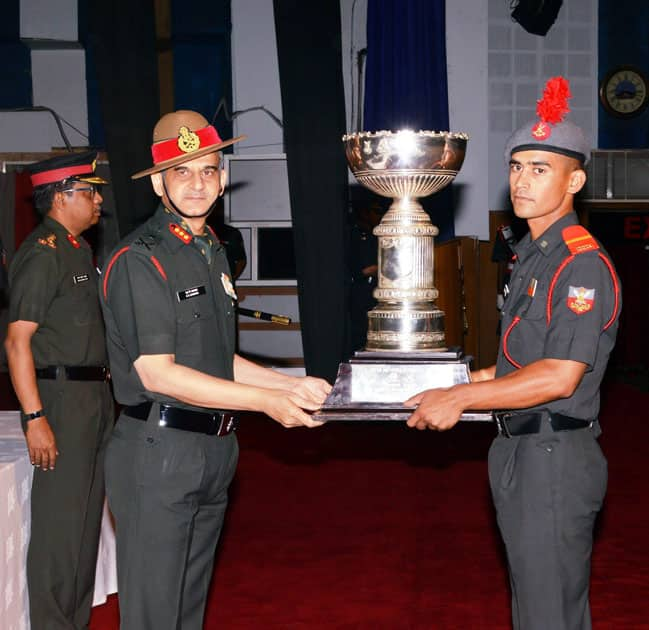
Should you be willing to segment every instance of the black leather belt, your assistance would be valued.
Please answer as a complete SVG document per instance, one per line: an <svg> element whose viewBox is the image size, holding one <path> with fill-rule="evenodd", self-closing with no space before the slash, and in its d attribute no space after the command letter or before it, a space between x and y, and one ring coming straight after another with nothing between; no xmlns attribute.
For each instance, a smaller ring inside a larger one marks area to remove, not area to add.
<svg viewBox="0 0 649 630"><path fill-rule="evenodd" d="M587 428L592 426L592 421L574 418L557 413L539 412L518 413L514 412L494 412L493 417L498 429L498 433L502 436L507 438L522 435L537 434L541 432L544 421L549 423L553 431L567 431Z"/></svg>
<svg viewBox="0 0 649 630"><path fill-rule="evenodd" d="M178 408L165 404L160 404L158 426L183 430L221 437L227 435L235 430L237 425L237 416L230 411L202 412ZM138 420L147 421L153 402L145 402L137 405L124 407L123 413Z"/></svg>
<svg viewBox="0 0 649 630"><path fill-rule="evenodd" d="M43 368L39 368L35 369L37 378L44 379L57 379L61 373L65 374L66 379L80 381L106 381L110 379L110 372L107 366L50 366Z"/></svg>

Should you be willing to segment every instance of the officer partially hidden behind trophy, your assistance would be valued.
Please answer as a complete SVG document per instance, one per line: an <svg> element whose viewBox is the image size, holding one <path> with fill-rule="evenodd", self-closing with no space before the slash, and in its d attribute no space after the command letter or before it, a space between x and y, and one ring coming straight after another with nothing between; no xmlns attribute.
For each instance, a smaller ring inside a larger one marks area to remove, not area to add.
<svg viewBox="0 0 649 630"><path fill-rule="evenodd" d="M565 78L551 78L537 107L538 118L515 131L506 145L511 199L515 214L528 222L529 232L515 247L516 259L509 293L502 310L502 332L497 364L472 373L472 383L421 392L403 404L417 407L407 423L412 427L445 430L455 425L464 410L494 409L498 433L489 452L489 477L499 525L506 548L512 591L512 614L514 630L590 630L591 622L588 596L594 521L603 501L607 483L607 464L597 442L600 384L615 340L621 306L620 283L614 267L600 243L578 224L572 201L587 180L584 166L591 152L582 130L563 118L568 109L569 87Z"/></svg>
<svg viewBox="0 0 649 630"><path fill-rule="evenodd" d="M242 138L224 141L203 116L189 110L165 114L154 128L152 149L154 166L133 177L149 176L161 204L156 214L118 246L105 269L100 293L106 324L109 353L116 399L124 406L108 446L106 466L107 494L116 523L121 630L201 630L215 550L227 504L227 492L237 464L238 448L234 430L239 409L261 411L285 426L318 426L305 410L317 410L331 388L321 379L290 377L256 365L235 354L235 294L224 248L205 222L225 186L226 173L221 167L221 149Z"/></svg>

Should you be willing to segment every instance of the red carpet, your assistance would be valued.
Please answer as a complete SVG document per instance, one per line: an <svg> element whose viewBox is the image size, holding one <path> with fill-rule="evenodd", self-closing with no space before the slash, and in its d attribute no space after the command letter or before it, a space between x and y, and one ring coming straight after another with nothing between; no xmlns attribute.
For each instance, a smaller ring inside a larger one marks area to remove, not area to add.
<svg viewBox="0 0 649 630"><path fill-rule="evenodd" d="M491 426L465 424L449 434L419 433L395 424L347 424L306 431L286 431L258 416L249 416L240 427L241 460L224 535L219 552L205 624L205 630L309 629L504 630L510 628L506 573L487 486L486 455L492 432ZM601 443L609 459L610 479L606 510L599 524L593 571L592 604L595 630L649 629L649 551L646 540L649 524L644 470L649 432L648 418L649 394L617 384L606 391L602 422L605 432ZM107 605L94 609L91 630L117 630L117 604L113 597Z"/></svg>

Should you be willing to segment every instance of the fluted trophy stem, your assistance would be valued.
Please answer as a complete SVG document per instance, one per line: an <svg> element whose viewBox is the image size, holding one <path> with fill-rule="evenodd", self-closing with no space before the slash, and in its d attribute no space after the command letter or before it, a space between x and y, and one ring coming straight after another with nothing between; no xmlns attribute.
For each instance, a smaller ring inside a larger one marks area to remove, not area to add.
<svg viewBox="0 0 649 630"><path fill-rule="evenodd" d="M417 199L442 189L454 179L462 164L468 137L460 133L403 130L395 133L387 131L354 133L343 137L350 168L359 182L379 194L394 199L389 210L374 231L379 241L378 260L378 285L374 292L378 305L368 313L368 330L366 351L411 352L445 349L444 314L435 304L438 293L434 286L434 237L439 233Z"/></svg>

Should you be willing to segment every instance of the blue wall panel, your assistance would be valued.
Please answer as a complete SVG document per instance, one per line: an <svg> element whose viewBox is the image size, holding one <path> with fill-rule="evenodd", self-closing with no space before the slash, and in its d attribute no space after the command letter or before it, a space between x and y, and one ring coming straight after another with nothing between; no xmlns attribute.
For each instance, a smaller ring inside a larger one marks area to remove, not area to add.
<svg viewBox="0 0 649 630"><path fill-rule="evenodd" d="M31 58L30 51L20 40L20 25L19 18L20 0L4 0L2 6L0 25L0 58L2 62L0 66L0 108L9 108L29 107L33 105L32 83L31 76Z"/></svg>
<svg viewBox="0 0 649 630"><path fill-rule="evenodd" d="M88 118L89 146L99 149L105 149L105 136L96 66L95 42L93 42L90 33L88 0L78 0L78 26L79 40L84 47L86 54L86 83Z"/></svg>
<svg viewBox="0 0 649 630"><path fill-rule="evenodd" d="M599 77L600 85L607 73L620 66L629 65L635 66L649 77L649 2L634 0L599 0ZM649 148L649 107L633 118L625 119L616 118L608 113L599 103L599 131L598 146L605 149L624 148Z"/></svg>

